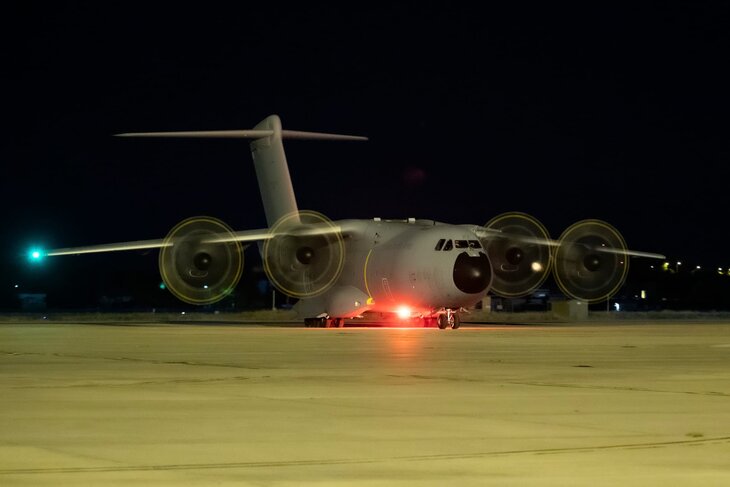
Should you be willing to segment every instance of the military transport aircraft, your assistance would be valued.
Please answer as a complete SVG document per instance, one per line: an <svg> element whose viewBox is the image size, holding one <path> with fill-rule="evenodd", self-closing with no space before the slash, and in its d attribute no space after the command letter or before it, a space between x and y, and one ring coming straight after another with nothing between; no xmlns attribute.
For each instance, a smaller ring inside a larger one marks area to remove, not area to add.
<svg viewBox="0 0 730 487"><path fill-rule="evenodd" d="M283 139L368 140L364 137L284 130L278 115L271 115L250 130L126 133L120 137L227 138L251 139L250 147L269 228L236 232L214 217L191 217L179 223L162 239L49 250L44 255L53 256L142 249L159 248L159 270L168 289L182 301L202 305L216 302L232 292L242 275L244 246L257 241L268 279L280 291L299 300L294 308L307 326L342 327L345 319L355 317L368 311L390 313L419 321L425 326L459 328L461 311L476 304L490 292L503 297L524 297L544 282L551 270L560 289L569 297L588 303L609 299L622 285L627 275L630 256L664 259L663 255L628 250L620 233L605 221L583 220L569 227L558 240L551 239L543 225L527 214L515 212L498 215L485 225L453 224L411 218L404 220L330 220L319 212L298 210L283 146Z"/></svg>

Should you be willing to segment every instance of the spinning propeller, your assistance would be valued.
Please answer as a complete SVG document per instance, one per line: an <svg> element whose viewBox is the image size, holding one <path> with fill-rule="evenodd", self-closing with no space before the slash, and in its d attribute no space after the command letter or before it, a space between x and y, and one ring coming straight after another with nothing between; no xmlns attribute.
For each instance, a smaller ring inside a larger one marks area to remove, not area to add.
<svg viewBox="0 0 730 487"><path fill-rule="evenodd" d="M601 301L611 297L624 283L629 267L628 256L642 253L628 251L623 237L612 225L599 220L583 220L574 224L564 231L560 239L555 258L554 277L562 292L570 297L590 303Z"/></svg>
<svg viewBox="0 0 730 487"><path fill-rule="evenodd" d="M505 297L518 297L526 295L542 284L549 274L551 262L551 248L548 232L540 222L528 214L517 212L508 212L495 217L484 226L489 238L482 241L493 267L494 278L492 284L492 289L495 294Z"/></svg>
<svg viewBox="0 0 730 487"><path fill-rule="evenodd" d="M182 221L169 232L162 244L159 256L159 266L161 275L167 287L176 297L185 302L198 305L209 304L219 301L231 292L240 279L243 268L243 256L240 243L234 238L232 230L220 220L210 217L193 217ZM220 237L231 236L226 241Z"/></svg>
<svg viewBox="0 0 730 487"><path fill-rule="evenodd" d="M312 211L299 211L280 218L270 229L272 237L266 240L263 252L264 266L267 276L277 289L290 296L298 298L307 298L323 293L331 287L340 275L343 267L345 254L343 237L339 227L322 214Z"/></svg>

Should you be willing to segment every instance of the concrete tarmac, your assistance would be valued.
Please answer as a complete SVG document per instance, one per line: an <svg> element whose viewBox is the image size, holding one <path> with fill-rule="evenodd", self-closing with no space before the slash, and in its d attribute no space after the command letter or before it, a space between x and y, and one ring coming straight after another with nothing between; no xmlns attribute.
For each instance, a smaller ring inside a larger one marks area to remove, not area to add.
<svg viewBox="0 0 730 487"><path fill-rule="evenodd" d="M668 323L502 326L474 326L458 330L375 328L316 329L252 326L174 325L111 326L43 323L0 325L0 485L201 485L345 485L349 486L578 485L730 485L730 323Z"/></svg>

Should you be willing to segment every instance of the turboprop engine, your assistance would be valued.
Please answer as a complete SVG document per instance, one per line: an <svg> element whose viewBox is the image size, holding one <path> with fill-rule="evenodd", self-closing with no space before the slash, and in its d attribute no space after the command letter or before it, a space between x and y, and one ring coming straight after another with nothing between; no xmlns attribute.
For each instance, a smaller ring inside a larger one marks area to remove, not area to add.
<svg viewBox="0 0 730 487"><path fill-rule="evenodd" d="M318 295L329 289L341 274L345 257L344 241L340 230L335 224L322 214L311 211L299 211L283 216L270 229L271 238L265 240L263 254L264 268L268 278L275 287L285 294L297 298L306 298Z"/></svg>
<svg viewBox="0 0 730 487"><path fill-rule="evenodd" d="M551 240L544 226L534 218L524 213L512 212L495 217L483 227L483 243L493 267L494 277L492 289L495 294L510 298L526 296L543 283L551 270L558 287L568 297L590 303L601 301L611 297L624 283L628 270L628 255L640 255L644 253L628 251L623 237L612 225L599 220L583 220L572 225L563 233L558 241Z"/></svg>
<svg viewBox="0 0 730 487"><path fill-rule="evenodd" d="M162 245L159 256L159 267L162 278L168 289L178 298L188 303L199 305L214 303L222 299L234 289L240 278L243 270L243 255L240 243L234 239L232 230L220 220L210 217L193 217L182 221L169 232Z"/></svg>

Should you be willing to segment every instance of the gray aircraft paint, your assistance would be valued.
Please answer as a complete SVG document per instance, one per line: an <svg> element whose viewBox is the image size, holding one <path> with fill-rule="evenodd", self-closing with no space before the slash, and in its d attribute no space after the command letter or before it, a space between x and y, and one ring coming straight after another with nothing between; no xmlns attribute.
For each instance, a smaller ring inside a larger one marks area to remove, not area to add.
<svg viewBox="0 0 730 487"><path fill-rule="evenodd" d="M254 130L271 130L274 134L254 140L250 143L251 154L253 159L267 222L270 228L281 218L298 211L297 204L294 193L282 140L282 130L280 118L275 115L271 115L255 126Z"/></svg>

